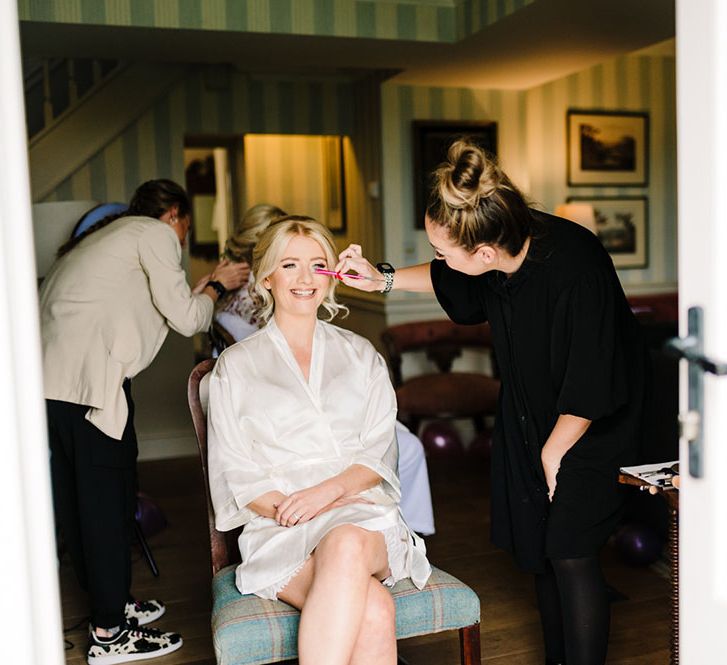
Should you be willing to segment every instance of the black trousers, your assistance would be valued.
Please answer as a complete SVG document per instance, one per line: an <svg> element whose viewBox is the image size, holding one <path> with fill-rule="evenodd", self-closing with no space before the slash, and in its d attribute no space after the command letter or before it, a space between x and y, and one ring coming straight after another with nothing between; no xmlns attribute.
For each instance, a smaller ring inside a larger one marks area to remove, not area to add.
<svg viewBox="0 0 727 665"><path fill-rule="evenodd" d="M56 523L62 533L80 585L88 592L93 626L111 628L124 623L124 605L130 596L131 575L131 545L134 532L137 480L136 473L137 441L133 425L134 407L130 390L130 380L123 384L130 412L121 441L110 438L85 419L88 406L46 399L51 457L51 470Z"/></svg>

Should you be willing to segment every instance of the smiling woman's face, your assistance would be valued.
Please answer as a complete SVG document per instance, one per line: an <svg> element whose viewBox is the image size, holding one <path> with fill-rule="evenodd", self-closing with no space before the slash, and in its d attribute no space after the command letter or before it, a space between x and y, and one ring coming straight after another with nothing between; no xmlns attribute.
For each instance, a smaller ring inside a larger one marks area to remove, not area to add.
<svg viewBox="0 0 727 665"><path fill-rule="evenodd" d="M274 272L265 279L263 285L270 290L275 302L275 312L295 316L315 316L326 294L331 278L314 272L316 268L328 268L324 250L316 240L302 235L295 235L290 239Z"/></svg>

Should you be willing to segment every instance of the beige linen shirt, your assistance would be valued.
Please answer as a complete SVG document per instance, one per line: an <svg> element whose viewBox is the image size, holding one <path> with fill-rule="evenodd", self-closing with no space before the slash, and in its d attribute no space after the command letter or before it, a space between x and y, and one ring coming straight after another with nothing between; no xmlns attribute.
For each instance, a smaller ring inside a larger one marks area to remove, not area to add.
<svg viewBox="0 0 727 665"><path fill-rule="evenodd" d="M186 337L209 328L214 308L212 299L203 294L193 295L181 265L181 246L175 233L167 224L149 217L125 217L93 233L55 263L44 281L40 294L40 310L45 398L90 406L86 418L99 429L114 439L121 439L128 415L128 409L123 390L123 381L136 375L151 364L165 339L170 327Z"/></svg>

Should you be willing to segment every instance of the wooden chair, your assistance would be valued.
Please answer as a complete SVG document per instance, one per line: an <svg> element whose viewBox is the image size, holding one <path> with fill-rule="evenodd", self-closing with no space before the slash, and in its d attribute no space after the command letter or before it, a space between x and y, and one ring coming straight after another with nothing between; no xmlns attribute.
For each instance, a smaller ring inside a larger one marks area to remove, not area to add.
<svg viewBox="0 0 727 665"><path fill-rule="evenodd" d="M229 331L214 319L208 333L211 348L219 355L224 350L235 343L235 339Z"/></svg>
<svg viewBox="0 0 727 665"><path fill-rule="evenodd" d="M237 541L240 529L225 534L216 530L209 488L207 460L207 432L206 411L209 374L216 360L210 359L199 363L191 373L188 383L188 399L199 447L206 496L211 549L213 607L211 620L215 653L219 665L259 665L297 658L297 635L299 612L283 602L265 600L252 595L241 595L235 585L235 569L240 557ZM399 582L391 591L395 601L397 638L401 639L449 630L459 629L461 665L478 665L480 661L480 601L473 590L449 574L433 567L432 577L421 592L407 580Z"/></svg>
<svg viewBox="0 0 727 665"><path fill-rule="evenodd" d="M492 346L491 334L489 323L469 326L455 324L449 320L428 320L391 326L381 334L387 361L391 370L399 412L399 418L416 434L423 419L471 418L478 433L485 429L485 416L495 415L500 387ZM491 376L481 373L451 371L454 360L461 355L464 349L475 349L488 355L493 372ZM403 380L402 371L403 353L424 351L427 358L437 366L439 373L428 373Z"/></svg>

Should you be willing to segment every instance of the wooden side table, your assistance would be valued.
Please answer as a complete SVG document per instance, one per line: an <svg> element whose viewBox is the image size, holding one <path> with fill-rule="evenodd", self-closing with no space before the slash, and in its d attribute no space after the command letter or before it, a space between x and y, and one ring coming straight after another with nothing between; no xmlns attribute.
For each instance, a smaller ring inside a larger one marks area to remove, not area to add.
<svg viewBox="0 0 727 665"><path fill-rule="evenodd" d="M671 605L670 609L671 625L670 665L678 665L679 661L679 577L678 554L679 506L679 490L673 487L663 488L652 485L632 475L619 473L619 483L638 487L645 491L650 490L650 493L660 494L666 501L670 516L669 527L669 551L671 559L670 574L670 593Z"/></svg>

